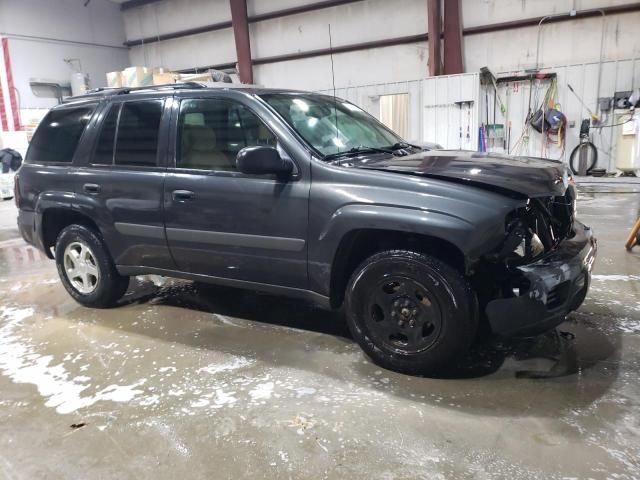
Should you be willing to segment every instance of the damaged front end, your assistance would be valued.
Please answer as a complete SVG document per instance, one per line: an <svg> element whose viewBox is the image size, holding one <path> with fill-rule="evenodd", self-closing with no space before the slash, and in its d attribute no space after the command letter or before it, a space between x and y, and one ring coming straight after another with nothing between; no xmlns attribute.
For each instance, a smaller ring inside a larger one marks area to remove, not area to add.
<svg viewBox="0 0 640 480"><path fill-rule="evenodd" d="M597 244L590 229L575 219L576 190L571 184L563 195L531 198L527 201L526 206L511 213L506 220L506 238L497 250L486 255L476 271L473 280L491 328L496 333L506 336L528 336L541 333L554 327L563 321L569 312L578 308L583 302L590 284L590 273L595 259Z"/></svg>

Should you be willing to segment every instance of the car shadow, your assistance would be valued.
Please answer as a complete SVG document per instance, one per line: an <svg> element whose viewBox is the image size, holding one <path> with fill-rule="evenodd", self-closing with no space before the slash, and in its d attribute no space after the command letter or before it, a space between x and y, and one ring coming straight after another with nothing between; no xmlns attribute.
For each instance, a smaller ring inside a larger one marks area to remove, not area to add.
<svg viewBox="0 0 640 480"><path fill-rule="evenodd" d="M456 364L436 374L431 374L428 378L453 379L472 379L490 375L498 371L508 358L521 363L522 369L513 371L515 377L537 379L559 377L574 374L614 355L617 349L607 338L592 328L581 328L577 322L569 322L543 335L529 338L506 339L482 331L467 354ZM151 302L156 305L165 305L249 320L260 323L299 329L339 337L353 341L342 312L321 309L305 301L258 293L253 291L200 283L183 282L160 287L139 282L125 299L125 303ZM582 337L599 337L589 343L597 344L597 354L584 357L576 348L576 334ZM579 334L575 330L582 330Z"/></svg>
<svg viewBox="0 0 640 480"><path fill-rule="evenodd" d="M619 353L621 340L619 331L605 332L598 328L598 317L571 318L557 329L544 335L533 338L507 340L488 335L482 336L459 363L437 375L418 377L382 370L365 357L351 337L342 313L322 310L304 301L272 296L245 290L172 280L161 286L137 280L123 300L123 308L112 310L112 316L81 308L69 313L71 318L103 324L137 334L185 344L197 348L226 351L251 356L262 362L279 366L306 370L349 382L359 379L384 393L407 399L472 413L500 415L521 414L524 408L531 415L555 415L558 408L584 408L608 392L618 376ZM153 325L141 326L140 322L128 323L121 312L127 308L139 313L152 308L164 328ZM199 321L212 326L204 334L195 336L187 333L182 319L192 321L195 313ZM331 351L332 366L322 365L306 356L313 351ZM220 318L243 327L220 329ZM291 335L270 327L284 327L295 329ZM319 333L313 336L294 334L296 330ZM612 312L601 311L601 317L613 316ZM203 317L198 312L213 314Z"/></svg>

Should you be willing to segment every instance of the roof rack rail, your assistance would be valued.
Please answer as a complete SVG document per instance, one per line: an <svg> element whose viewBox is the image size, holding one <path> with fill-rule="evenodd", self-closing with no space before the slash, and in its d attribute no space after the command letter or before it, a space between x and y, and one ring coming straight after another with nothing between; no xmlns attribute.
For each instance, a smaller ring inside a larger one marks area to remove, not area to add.
<svg viewBox="0 0 640 480"><path fill-rule="evenodd" d="M87 91L87 95L94 95L99 94L110 95L117 95L126 94L133 92L152 90L170 90L206 88L207 86L203 83L191 81L192 82L177 83L160 85L156 85L137 87L100 87Z"/></svg>

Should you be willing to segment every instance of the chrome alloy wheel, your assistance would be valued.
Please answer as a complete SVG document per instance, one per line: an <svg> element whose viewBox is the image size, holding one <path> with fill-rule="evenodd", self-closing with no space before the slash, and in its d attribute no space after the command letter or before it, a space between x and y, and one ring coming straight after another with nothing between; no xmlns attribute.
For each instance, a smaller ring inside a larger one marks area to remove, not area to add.
<svg viewBox="0 0 640 480"><path fill-rule="evenodd" d="M69 281L78 292L84 294L90 294L96 289L100 278L100 272L94 255L89 246L82 242L72 242L66 248L64 252L64 269Z"/></svg>

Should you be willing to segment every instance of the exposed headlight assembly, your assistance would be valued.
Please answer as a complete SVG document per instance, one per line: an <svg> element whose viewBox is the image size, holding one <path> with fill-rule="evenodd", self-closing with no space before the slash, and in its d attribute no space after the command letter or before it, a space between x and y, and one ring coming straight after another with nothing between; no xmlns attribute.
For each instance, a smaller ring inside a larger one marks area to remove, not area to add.
<svg viewBox="0 0 640 480"><path fill-rule="evenodd" d="M518 219L511 222L507 228L507 235L499 251L490 257L493 261L500 261L505 260L509 263L521 263L532 260L544 253L545 249L544 245L536 233L532 232L523 221Z"/></svg>

